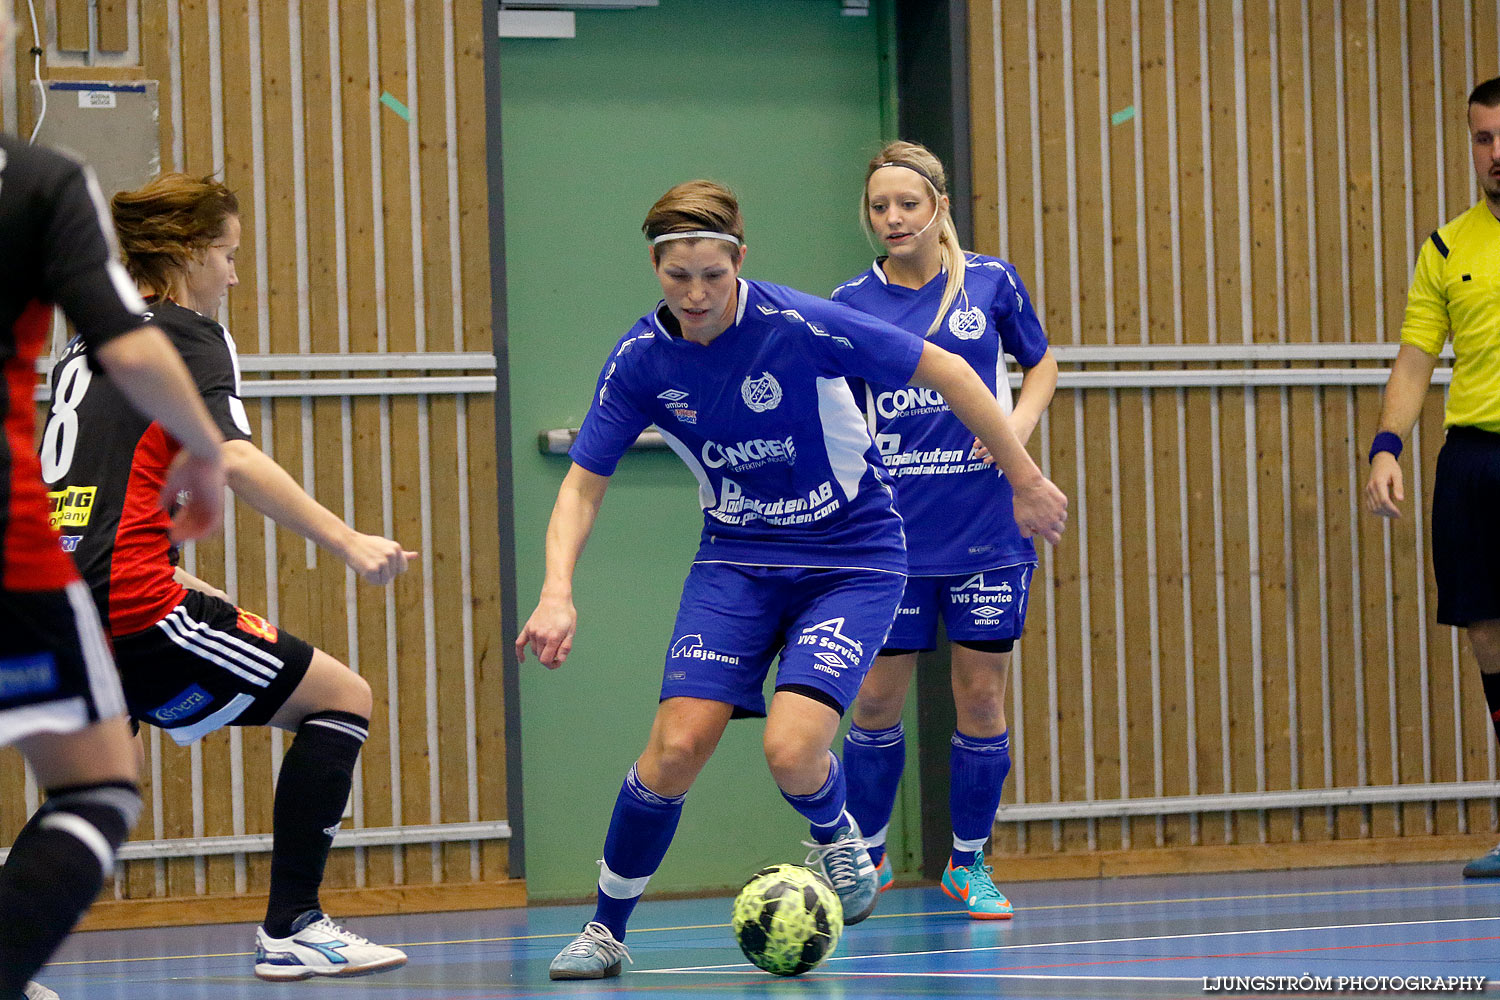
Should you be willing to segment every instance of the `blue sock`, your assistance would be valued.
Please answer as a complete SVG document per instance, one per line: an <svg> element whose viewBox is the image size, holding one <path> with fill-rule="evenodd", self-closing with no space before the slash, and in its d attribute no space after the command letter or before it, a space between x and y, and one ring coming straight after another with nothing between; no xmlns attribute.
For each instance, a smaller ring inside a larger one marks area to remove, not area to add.
<svg viewBox="0 0 1500 1000"><path fill-rule="evenodd" d="M607 927L617 940L623 940L627 921L654 873L665 856L678 824L685 796L666 797L654 793L641 782L634 764L620 789L605 841L596 911L593 919Z"/></svg>
<svg viewBox="0 0 1500 1000"><path fill-rule="evenodd" d="M973 866L990 835L1002 794L1004 781L1010 768L1008 731L987 739L970 737L955 731L951 739L950 758L950 810L954 837L951 863L955 868Z"/></svg>
<svg viewBox="0 0 1500 1000"><path fill-rule="evenodd" d="M852 724L845 738L843 763L846 773L848 809L865 833L872 861L878 867L885 854L885 838L905 761L904 727L899 721L895 726L886 729L868 730Z"/></svg>
<svg viewBox="0 0 1500 1000"><path fill-rule="evenodd" d="M830 768L828 778L820 789L809 795L795 795L782 791L783 797L801 814L809 820L812 839L819 843L832 843L838 830L842 825L857 826L846 810L846 789L843 769L837 757L829 752Z"/></svg>

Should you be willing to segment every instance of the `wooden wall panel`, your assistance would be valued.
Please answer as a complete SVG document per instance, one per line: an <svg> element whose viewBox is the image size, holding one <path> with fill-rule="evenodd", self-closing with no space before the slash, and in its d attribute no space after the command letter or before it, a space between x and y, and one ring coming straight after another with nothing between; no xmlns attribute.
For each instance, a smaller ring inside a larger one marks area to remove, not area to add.
<svg viewBox="0 0 1500 1000"><path fill-rule="evenodd" d="M481 352L472 373L489 374L491 349L483 49L490 36L482 5L398 0L164 0L143 4L109 0L98 7L100 46L123 52L132 16L138 20L140 67L97 72L132 72L161 82L160 138L163 168L221 177L239 196L242 225L239 278L222 316L244 355ZM363 531L394 537L419 554L406 576L384 590L358 582L340 561L239 504L227 515L225 533L186 550L192 569L362 674L375 692L370 738L360 761L349 828L506 820L507 810L493 404L488 392L426 392L394 383L380 396L315 395L246 401L258 444L329 508ZM143 785L149 806L136 839L269 833L275 773L291 735L253 729L216 733L189 751L153 738ZM492 836L473 841L337 849L327 871L330 891L427 884L457 887L509 878L506 840ZM123 900L184 900L264 893L268 876L267 854L130 861L115 892ZM14 835L27 816L25 779L17 757L0 759L0 839ZM426 368L378 372L255 374L250 379L361 376L411 380ZM17 123L29 131L28 61L17 58ZM88 3L80 9L86 49Z"/></svg>
<svg viewBox="0 0 1500 1000"><path fill-rule="evenodd" d="M129 47L129 18L131 5L125 0L99 0L97 7L98 31L98 47L102 52L113 53L125 53Z"/></svg>
<svg viewBox="0 0 1500 1000"><path fill-rule="evenodd" d="M89 0L56 0L56 41L59 49L75 52L89 50L90 20Z"/></svg>
<svg viewBox="0 0 1500 1000"><path fill-rule="evenodd" d="M1496 780L1494 743L1470 655L1456 632L1436 625L1426 517L1443 413L1435 390L1409 448L1408 515L1391 524L1363 514L1364 451L1378 415L1382 381L1354 384L1381 360L1241 360L1235 345L1383 345L1397 340L1414 255L1427 234L1474 202L1463 110L1469 88L1500 69L1500 11L1486 1L1134 0L1129 3L971 0L969 22L975 249L1011 259L1023 274L1054 345L1064 349L1064 382L1031 449L1074 501L1068 538L1045 555L1017 665L1016 774L1006 807L1046 813L1045 804ZM1377 841L1493 833L1498 823L1492 800L1316 804L1151 816L1000 820L995 843L1014 856L1159 847ZM1068 387L1072 372L1182 370L1220 383L1184 388ZM1068 347L1206 347L1190 361L1066 362ZM1308 384L1235 385L1244 368L1308 369L1336 369Z"/></svg>

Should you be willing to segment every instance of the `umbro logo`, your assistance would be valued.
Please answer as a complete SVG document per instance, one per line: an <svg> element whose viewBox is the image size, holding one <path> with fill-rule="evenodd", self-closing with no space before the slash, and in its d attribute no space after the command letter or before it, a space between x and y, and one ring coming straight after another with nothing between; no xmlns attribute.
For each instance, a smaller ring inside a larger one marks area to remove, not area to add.
<svg viewBox="0 0 1500 1000"><path fill-rule="evenodd" d="M987 605L975 608L973 614L977 617L986 620L990 620L1002 615L1005 611L992 605Z"/></svg>
<svg viewBox="0 0 1500 1000"><path fill-rule="evenodd" d="M688 393L678 389L672 388L658 394L657 398L667 402L679 402L687 398Z"/></svg>

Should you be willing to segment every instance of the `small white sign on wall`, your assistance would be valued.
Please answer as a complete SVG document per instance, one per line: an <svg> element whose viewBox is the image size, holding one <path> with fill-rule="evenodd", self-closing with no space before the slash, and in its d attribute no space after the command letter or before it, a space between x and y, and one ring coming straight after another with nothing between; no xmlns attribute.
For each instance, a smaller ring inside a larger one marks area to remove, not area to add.
<svg viewBox="0 0 1500 1000"><path fill-rule="evenodd" d="M113 91L103 90L79 90L78 95L78 106L81 108L112 109L116 107L116 95Z"/></svg>

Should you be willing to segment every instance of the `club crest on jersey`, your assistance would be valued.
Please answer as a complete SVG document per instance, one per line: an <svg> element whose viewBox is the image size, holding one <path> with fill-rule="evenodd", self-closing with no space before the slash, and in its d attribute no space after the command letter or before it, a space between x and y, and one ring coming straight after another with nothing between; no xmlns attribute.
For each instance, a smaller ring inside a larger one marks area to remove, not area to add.
<svg viewBox="0 0 1500 1000"><path fill-rule="evenodd" d="M782 400L782 390L779 383L772 374L763 371L759 378L746 377L742 384L741 393L745 404L754 412L761 413L776 408Z"/></svg>
<svg viewBox="0 0 1500 1000"><path fill-rule="evenodd" d="M987 323L983 312L979 307L972 307L965 309L956 309L950 315L948 326L953 335L962 340L971 340L978 339L985 331Z"/></svg>

